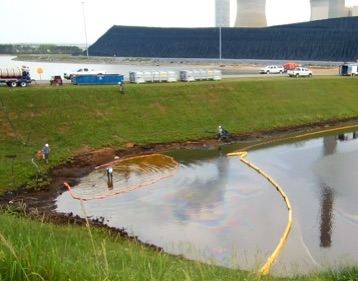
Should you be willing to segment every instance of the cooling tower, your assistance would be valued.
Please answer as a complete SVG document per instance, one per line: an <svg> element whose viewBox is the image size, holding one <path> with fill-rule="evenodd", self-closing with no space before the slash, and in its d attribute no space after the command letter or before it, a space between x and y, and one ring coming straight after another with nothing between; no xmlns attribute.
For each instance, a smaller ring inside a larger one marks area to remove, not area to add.
<svg viewBox="0 0 358 281"><path fill-rule="evenodd" d="M345 7L345 0L330 0L329 3L329 4L328 18L332 18L345 17L349 15L346 12L347 9Z"/></svg>
<svg viewBox="0 0 358 281"><path fill-rule="evenodd" d="M311 21L314 20L328 19L333 18L344 17L348 16L348 11L345 7L345 0L311 0Z"/></svg>
<svg viewBox="0 0 358 281"><path fill-rule="evenodd" d="M237 27L267 27L266 12L266 0L237 0L237 9L236 20L234 26ZM310 0L311 8L311 20L318 20L351 16L358 13L358 8L345 8L345 0ZM230 10L229 3L226 4L226 0L216 0L216 7L220 7L220 5L227 7L227 11L225 8L219 9L224 14L230 14ZM216 8L216 13L217 25L218 27L218 8ZM229 16L226 17L229 19ZM223 21L224 24L224 18Z"/></svg>
<svg viewBox="0 0 358 281"><path fill-rule="evenodd" d="M218 27L230 27L230 0L216 0L215 3L215 21L216 19L215 26Z"/></svg>
<svg viewBox="0 0 358 281"><path fill-rule="evenodd" d="M237 0L237 12L236 16L235 27L267 27L266 12L266 0Z"/></svg>

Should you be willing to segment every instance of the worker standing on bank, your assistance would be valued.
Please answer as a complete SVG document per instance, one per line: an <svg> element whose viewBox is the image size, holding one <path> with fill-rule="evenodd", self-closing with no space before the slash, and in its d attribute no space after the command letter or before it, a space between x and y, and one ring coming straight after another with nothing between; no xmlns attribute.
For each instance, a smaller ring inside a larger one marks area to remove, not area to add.
<svg viewBox="0 0 358 281"><path fill-rule="evenodd" d="M113 168L110 166L106 168L107 177L108 183L112 183L113 181Z"/></svg>
<svg viewBox="0 0 358 281"><path fill-rule="evenodd" d="M46 162L47 164L48 162L50 150L50 148L48 144L46 143L42 150L43 158Z"/></svg>
<svg viewBox="0 0 358 281"><path fill-rule="evenodd" d="M108 189L113 189L113 168L110 166L109 165L106 169L107 179L107 185Z"/></svg>
<svg viewBox="0 0 358 281"><path fill-rule="evenodd" d="M120 93L123 94L124 94L124 82L122 81L118 83L120 88Z"/></svg>

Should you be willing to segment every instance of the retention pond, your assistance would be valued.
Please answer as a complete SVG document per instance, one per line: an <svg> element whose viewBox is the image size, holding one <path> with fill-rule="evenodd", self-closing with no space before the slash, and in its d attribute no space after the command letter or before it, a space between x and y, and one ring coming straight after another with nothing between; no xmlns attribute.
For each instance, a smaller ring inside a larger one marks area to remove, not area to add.
<svg viewBox="0 0 358 281"><path fill-rule="evenodd" d="M283 198L267 179L241 161L239 157L230 157L226 154L237 150L244 144L231 144L198 149L170 151L150 156L143 156L115 161L109 164L113 169L113 181L108 183L105 163L57 198L57 212L102 219L108 226L126 230L130 235L137 236L141 241L158 246L169 253L181 255L191 259L242 270L259 271L271 256L280 241L288 222L288 209ZM258 167L278 183L289 199L292 209L292 227L285 243L270 270L272 275L285 276L338 268L342 266L356 265L358 260L358 173L354 170L358 165L358 133L350 131L340 131L312 137L298 138L253 147L247 151L246 160Z"/></svg>

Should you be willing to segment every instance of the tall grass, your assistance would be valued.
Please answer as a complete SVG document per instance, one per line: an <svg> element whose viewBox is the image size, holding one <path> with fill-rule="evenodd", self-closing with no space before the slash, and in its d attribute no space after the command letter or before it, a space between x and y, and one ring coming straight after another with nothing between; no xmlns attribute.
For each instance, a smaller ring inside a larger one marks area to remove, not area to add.
<svg viewBox="0 0 358 281"><path fill-rule="evenodd" d="M318 274L314 273L304 276L296 276L281 278L268 275L261 276L254 272L246 272L235 269L224 268L188 260L170 255L127 238L116 236L106 230L92 227L88 223L86 227L72 225L56 225L29 220L25 217L19 217L8 211L0 213L0 280L84 280L133 280L137 281L146 280L196 280L215 281L220 280L224 281L239 280L300 280L304 281L325 280L358 280L358 268L354 267L345 269L339 272L330 271Z"/></svg>
<svg viewBox="0 0 358 281"><path fill-rule="evenodd" d="M23 217L18 217L8 214L0 214L0 280L246 280L258 280L262 279L255 273L243 272L217 267L172 256L160 251L140 244L132 240L111 235L108 231L102 229L69 225L62 226L42 223L28 220ZM269 277L263 280L273 280Z"/></svg>

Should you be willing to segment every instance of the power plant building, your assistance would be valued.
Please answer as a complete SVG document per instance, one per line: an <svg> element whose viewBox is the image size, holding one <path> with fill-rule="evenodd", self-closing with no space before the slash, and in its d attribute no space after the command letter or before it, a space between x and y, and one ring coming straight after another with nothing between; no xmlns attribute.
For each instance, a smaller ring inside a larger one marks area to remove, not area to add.
<svg viewBox="0 0 358 281"><path fill-rule="evenodd" d="M215 3L215 26L218 27L230 27L230 0L216 0Z"/></svg>

